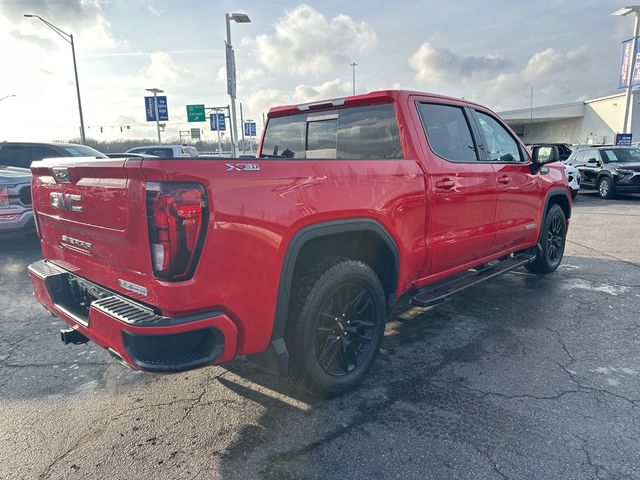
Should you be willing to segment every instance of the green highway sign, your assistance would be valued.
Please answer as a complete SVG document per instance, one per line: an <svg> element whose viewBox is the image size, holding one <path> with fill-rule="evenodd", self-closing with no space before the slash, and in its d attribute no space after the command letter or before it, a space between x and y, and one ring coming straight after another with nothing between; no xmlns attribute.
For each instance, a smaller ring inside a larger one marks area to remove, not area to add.
<svg viewBox="0 0 640 480"><path fill-rule="evenodd" d="M205 107L203 103L198 105L186 105L187 112L188 122L205 122L206 120L205 111Z"/></svg>

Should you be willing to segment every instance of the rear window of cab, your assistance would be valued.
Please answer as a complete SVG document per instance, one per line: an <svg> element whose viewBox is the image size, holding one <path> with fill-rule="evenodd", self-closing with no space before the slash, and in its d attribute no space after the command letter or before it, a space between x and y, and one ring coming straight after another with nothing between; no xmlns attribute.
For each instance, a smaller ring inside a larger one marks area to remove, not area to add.
<svg viewBox="0 0 640 480"><path fill-rule="evenodd" d="M270 158L320 159L324 158L347 159L382 159L403 158L403 154L395 111L394 104L381 104L368 106L347 108L332 111L306 113L270 119L267 125L262 146L261 157Z"/></svg>

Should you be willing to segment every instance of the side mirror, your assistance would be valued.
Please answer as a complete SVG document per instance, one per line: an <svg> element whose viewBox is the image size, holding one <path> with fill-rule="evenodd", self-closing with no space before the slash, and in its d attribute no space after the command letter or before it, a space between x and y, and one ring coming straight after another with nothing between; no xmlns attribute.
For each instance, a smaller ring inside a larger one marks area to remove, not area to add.
<svg viewBox="0 0 640 480"><path fill-rule="evenodd" d="M556 146L535 146L532 150L532 159L534 164L539 165L543 165L549 163L556 162L560 160L558 149Z"/></svg>
<svg viewBox="0 0 640 480"><path fill-rule="evenodd" d="M587 163L592 165L596 165L596 166L600 164L600 163L597 159L593 158L589 158L591 159L588 159Z"/></svg>

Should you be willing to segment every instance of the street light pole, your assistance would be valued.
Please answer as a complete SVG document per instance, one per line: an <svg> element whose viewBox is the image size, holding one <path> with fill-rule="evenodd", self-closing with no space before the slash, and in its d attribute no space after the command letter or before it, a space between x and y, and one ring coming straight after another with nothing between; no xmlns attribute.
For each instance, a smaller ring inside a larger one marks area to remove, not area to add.
<svg viewBox="0 0 640 480"><path fill-rule="evenodd" d="M76 59L73 35L69 34L37 15L29 14L24 14L24 17L31 18L37 18L50 28L71 45L73 61L76 88L78 105L80 122L80 140L82 144L86 144L85 130L81 100Z"/></svg>
<svg viewBox="0 0 640 480"><path fill-rule="evenodd" d="M353 95L355 95L356 86L356 69L357 63L353 62L349 65L352 67L352 83Z"/></svg>
<svg viewBox="0 0 640 480"><path fill-rule="evenodd" d="M159 114L158 109L157 94L159 93L163 93L164 91L160 89L156 88L151 88L147 89L144 89L147 91L153 93L154 99L154 105L156 124L158 141L160 145L162 143L161 138L160 128L159 121Z"/></svg>
<svg viewBox="0 0 640 480"><path fill-rule="evenodd" d="M231 100L231 135L232 157L236 156L238 134L237 133L235 100L236 98L236 73L234 53L231 41L231 36L230 21L232 20L238 23L250 23L250 19L247 14L237 13L225 13L226 29L227 42L226 40L227 69L228 93Z"/></svg>
<svg viewBox="0 0 640 480"><path fill-rule="evenodd" d="M630 115L632 94L632 86L633 74L636 62L636 58L637 38L639 34L640 21L639 17L640 11L640 6L630 6L619 9L610 15L619 16L625 16L631 13L635 13L634 30L631 47L631 62L627 76L627 85L625 91L625 111L623 125L623 133L630 133L631 128L628 124L630 119Z"/></svg>

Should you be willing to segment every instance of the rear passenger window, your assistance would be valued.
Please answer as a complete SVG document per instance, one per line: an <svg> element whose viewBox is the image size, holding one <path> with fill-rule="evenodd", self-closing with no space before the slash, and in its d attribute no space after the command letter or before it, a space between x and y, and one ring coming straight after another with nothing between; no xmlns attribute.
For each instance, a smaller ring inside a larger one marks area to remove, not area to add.
<svg viewBox="0 0 640 480"><path fill-rule="evenodd" d="M370 106L345 109L339 111L337 141L337 159L380 159L403 158L403 155L395 111L393 104L382 104Z"/></svg>
<svg viewBox="0 0 640 480"><path fill-rule="evenodd" d="M307 139L306 154L307 158L336 158L337 126L337 118L308 121L307 126Z"/></svg>
<svg viewBox="0 0 640 480"><path fill-rule="evenodd" d="M270 119L267 125L261 155L265 157L288 158L384 159L403 158L403 154L395 112L394 104L382 104L370 106L340 109L329 112L320 112Z"/></svg>
<svg viewBox="0 0 640 480"><path fill-rule="evenodd" d="M419 110L430 148L440 157L453 162L473 162L478 160L475 146L468 121L462 108L457 106L425 103L419 103Z"/></svg>
<svg viewBox="0 0 640 480"><path fill-rule="evenodd" d="M286 158L305 158L306 114L274 118L269 120L262 147L262 155Z"/></svg>
<svg viewBox="0 0 640 480"><path fill-rule="evenodd" d="M0 165L11 166L16 167L29 168L31 163L27 153L28 146L13 146L7 145L0 148Z"/></svg>

